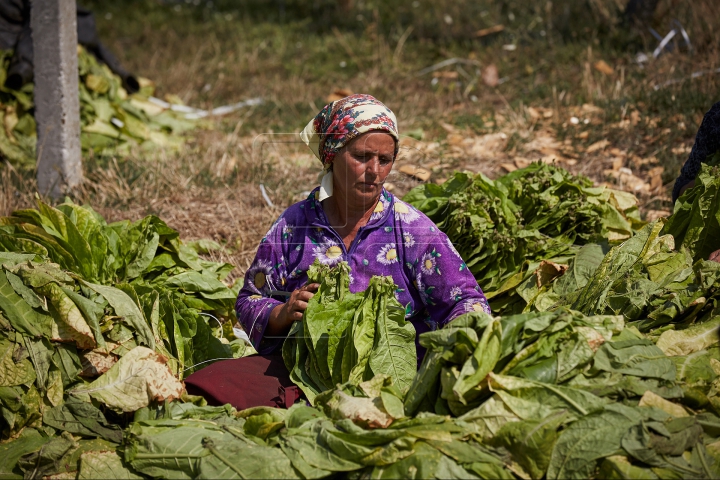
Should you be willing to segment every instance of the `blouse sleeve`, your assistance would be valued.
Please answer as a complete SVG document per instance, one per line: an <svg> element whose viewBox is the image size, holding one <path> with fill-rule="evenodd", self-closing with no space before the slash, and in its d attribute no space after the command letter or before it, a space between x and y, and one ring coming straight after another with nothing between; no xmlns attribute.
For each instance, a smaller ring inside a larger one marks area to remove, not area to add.
<svg viewBox="0 0 720 480"><path fill-rule="evenodd" d="M680 195L680 189L695 179L700 171L702 163L706 161L707 157L720 150L720 102L718 102L706 113L697 133L695 142L688 158L682 168L680 175L677 179L674 186L672 195L673 203L677 200Z"/></svg>
<svg viewBox="0 0 720 480"><path fill-rule="evenodd" d="M282 231L285 221L281 216L273 225L261 242L253 262L245 275L244 284L238 295L235 307L238 319L249 338L252 344L259 354L267 354L273 351L281 342L282 338L265 338L264 334L268 323L270 314L274 307L284 302L269 297L271 290L283 290L287 276L283 259L283 251L282 236L276 233Z"/></svg>
<svg viewBox="0 0 720 480"><path fill-rule="evenodd" d="M405 251L405 267L408 274L433 322L437 327L441 327L460 315L472 311L484 311L490 315L491 311L488 302L474 277L449 239L433 222L423 215L420 224L406 233L415 237Z"/></svg>

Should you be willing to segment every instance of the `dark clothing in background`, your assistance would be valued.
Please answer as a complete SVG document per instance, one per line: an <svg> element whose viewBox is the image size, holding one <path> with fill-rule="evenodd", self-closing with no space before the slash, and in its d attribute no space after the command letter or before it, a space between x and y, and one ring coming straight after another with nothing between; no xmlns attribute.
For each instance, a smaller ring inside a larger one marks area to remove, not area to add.
<svg viewBox="0 0 720 480"><path fill-rule="evenodd" d="M14 51L8 70L5 86L12 89L18 89L33 80L33 52L32 35L30 23L30 0L0 0L0 49ZM82 45L100 61L104 63L116 74L121 77L124 87L130 94L139 90L139 85L137 79L123 68L117 59L100 41L98 37L95 19L91 11L77 6L77 27L78 43Z"/></svg>
<svg viewBox="0 0 720 480"><path fill-rule="evenodd" d="M673 203L677 200L683 187L695 179L700 171L702 162L705 162L708 156L713 154L720 150L720 102L718 102L706 113L697 134L691 153L682 168L681 173L675 183L672 195Z"/></svg>

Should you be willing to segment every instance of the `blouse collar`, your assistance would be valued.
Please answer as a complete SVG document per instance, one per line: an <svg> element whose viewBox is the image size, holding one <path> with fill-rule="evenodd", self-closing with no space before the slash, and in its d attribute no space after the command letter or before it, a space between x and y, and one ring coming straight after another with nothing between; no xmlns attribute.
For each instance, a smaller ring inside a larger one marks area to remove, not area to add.
<svg viewBox="0 0 720 480"><path fill-rule="evenodd" d="M318 199L320 187L316 187L308 196L301 206L305 212L306 217L310 225L329 227L330 225L321 203ZM376 227L385 223L386 218L390 215L395 199L395 197L383 187L379 200L366 226L367 227Z"/></svg>

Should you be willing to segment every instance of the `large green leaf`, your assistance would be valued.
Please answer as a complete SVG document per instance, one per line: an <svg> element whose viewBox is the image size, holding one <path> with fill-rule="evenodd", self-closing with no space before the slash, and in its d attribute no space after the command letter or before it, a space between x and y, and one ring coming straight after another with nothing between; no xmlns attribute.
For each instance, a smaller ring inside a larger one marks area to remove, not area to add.
<svg viewBox="0 0 720 480"><path fill-rule="evenodd" d="M116 288L82 281L85 285L104 297L113 308L118 316L123 317L126 322L135 329L141 343L152 349L155 348L155 341L153 333L137 304L124 292Z"/></svg>
<svg viewBox="0 0 720 480"><path fill-rule="evenodd" d="M34 339L30 337L24 337L24 344L28 351L29 359L32 363L36 376L37 387L41 390L45 390L49 377L49 372L51 367L53 351L53 347L48 340L44 338L38 339Z"/></svg>
<svg viewBox="0 0 720 480"><path fill-rule="evenodd" d="M202 458L212 453L203 447L203 442L210 440L221 440L231 433L223 433L211 422L165 420L161 422L143 423L136 423L128 430L128 442L129 448L125 452L125 459L138 472L151 477L158 478L192 479L198 477L200 470L200 463ZM162 428L166 426L171 428Z"/></svg>
<svg viewBox="0 0 720 480"><path fill-rule="evenodd" d="M116 452L110 451L93 451L84 453L80 457L80 465L77 479L88 480L102 478L111 479L138 480L144 478L134 472L124 464L123 460Z"/></svg>
<svg viewBox="0 0 720 480"><path fill-rule="evenodd" d="M50 334L50 325L52 321L49 315L43 314L34 309L20 296L13 289L6 276L4 271L0 270L0 309L11 324L14 329L32 337L40 337L42 333Z"/></svg>
<svg viewBox="0 0 720 480"><path fill-rule="evenodd" d="M43 415L43 422L46 424L59 430L64 430L74 434L93 437L100 437L119 444L122 440L122 432L118 426L109 424L102 412L95 407L90 403L74 401L69 401L61 405L54 407L45 411Z"/></svg>
<svg viewBox="0 0 720 480"><path fill-rule="evenodd" d="M213 440L203 441L203 447L210 451L211 455L203 457L200 464L200 477L205 478L232 478L290 479L301 478L293 468L290 460L277 449L236 440L220 442Z"/></svg>
<svg viewBox="0 0 720 480"><path fill-rule="evenodd" d="M476 388L494 368L500 357L501 351L502 327L499 318L491 321L485 329L473 354L463 365L458 379L453 387L453 391L457 397L462 403L466 403L465 395L472 389Z"/></svg>
<svg viewBox="0 0 720 480"><path fill-rule="evenodd" d="M0 474L5 478L11 478L11 475L18 473L14 471L20 457L36 451L51 440L51 438L43 436L35 429L29 428L23 430L19 437L10 442L3 443L0 447Z"/></svg>
<svg viewBox="0 0 720 480"><path fill-rule="evenodd" d="M385 277L383 283L379 286L377 312L373 350L367 363L374 375L385 375L392 378L395 386L404 391L408 388L417 372L417 360L415 346L415 329L410 322L405 321L403 308L394 296L395 285L389 277Z"/></svg>
<svg viewBox="0 0 720 480"><path fill-rule="evenodd" d="M285 444L288 449L295 450L303 459L308 464L316 468L336 472L346 472L360 469L361 465L352 461L342 458L323 445L318 443L316 439L311 436L298 435L288 436Z"/></svg>
<svg viewBox="0 0 720 480"><path fill-rule="evenodd" d="M26 286L20 278L10 271L4 271L8 281L18 295L20 295L32 308L39 309L46 309L44 301L31 289Z"/></svg>
<svg viewBox="0 0 720 480"><path fill-rule="evenodd" d="M71 219L61 211L39 201L38 208L43 217L43 227L50 234L56 237L65 250L69 252L74 256L76 265L80 274L89 279L94 279L97 273L97 268L93 260L93 256L90 246Z"/></svg>
<svg viewBox="0 0 720 480"><path fill-rule="evenodd" d="M35 452L24 455L18 460L18 464L28 478L36 478L61 472L72 452L76 449L76 445L71 436L58 436L41 446L41 448Z"/></svg>
<svg viewBox="0 0 720 480"><path fill-rule="evenodd" d="M668 381L674 381L676 377L676 370L672 360L665 355L662 350L646 339L635 338L626 340L607 342L601 346L595 355L594 362L595 369L609 372L613 372L640 377L660 379Z"/></svg>
<svg viewBox="0 0 720 480"><path fill-rule="evenodd" d="M62 290L75 304L82 313L94 337L99 348L106 348L106 344L100 327L100 320L104 314L104 309L97 303L83 296L72 290L63 287Z"/></svg>
<svg viewBox="0 0 720 480"><path fill-rule="evenodd" d="M625 406L621 404L612 404L575 422L562 432L554 448L547 473L547 479L572 478L584 479L590 477L596 468L597 461L614 454L619 451L623 437L629 427L653 416L664 415L660 412L652 409L634 408Z"/></svg>
<svg viewBox="0 0 720 480"><path fill-rule="evenodd" d="M188 271L168 278L165 282L166 286L175 287L181 291L188 293L196 293L205 298L221 300L235 300L236 295L224 284L215 278L195 271Z"/></svg>
<svg viewBox="0 0 720 480"><path fill-rule="evenodd" d="M559 434L558 429L565 420L564 411L546 418L507 423L499 431L492 441L496 445L504 447L510 452L513 458L531 478L538 480L543 478L549 465L552 453Z"/></svg>

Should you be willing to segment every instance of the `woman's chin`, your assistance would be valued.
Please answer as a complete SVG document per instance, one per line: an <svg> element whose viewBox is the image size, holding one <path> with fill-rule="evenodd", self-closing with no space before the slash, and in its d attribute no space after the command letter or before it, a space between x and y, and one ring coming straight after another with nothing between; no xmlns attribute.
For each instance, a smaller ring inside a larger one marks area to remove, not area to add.
<svg viewBox="0 0 720 480"><path fill-rule="evenodd" d="M355 195L358 199L369 200L375 200L382 190L382 184L369 186L371 185L362 184L357 186L354 190Z"/></svg>

